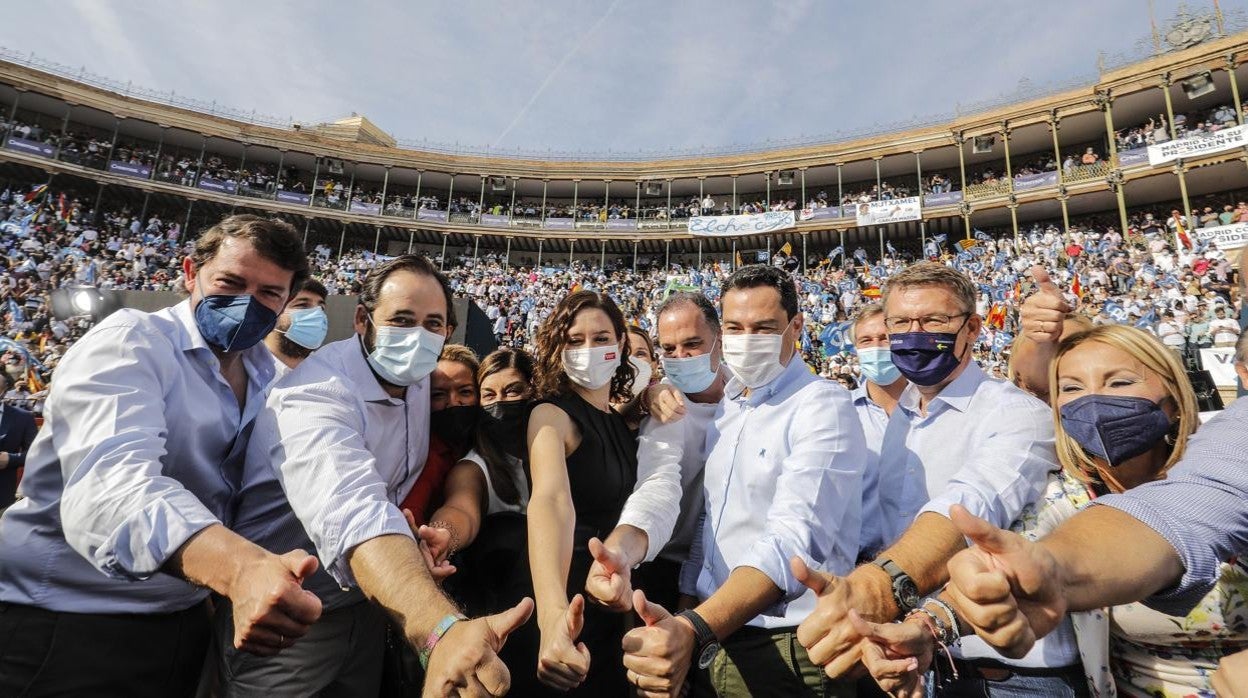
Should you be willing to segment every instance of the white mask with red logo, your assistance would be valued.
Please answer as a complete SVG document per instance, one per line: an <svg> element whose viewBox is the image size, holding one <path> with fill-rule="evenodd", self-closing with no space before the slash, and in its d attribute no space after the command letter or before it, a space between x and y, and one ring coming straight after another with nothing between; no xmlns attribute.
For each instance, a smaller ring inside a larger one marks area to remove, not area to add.
<svg viewBox="0 0 1248 698"><path fill-rule="evenodd" d="M570 380L586 389L595 390L604 386L610 382L621 362L619 346L614 345L579 349L565 349L562 353L562 357L564 370Z"/></svg>

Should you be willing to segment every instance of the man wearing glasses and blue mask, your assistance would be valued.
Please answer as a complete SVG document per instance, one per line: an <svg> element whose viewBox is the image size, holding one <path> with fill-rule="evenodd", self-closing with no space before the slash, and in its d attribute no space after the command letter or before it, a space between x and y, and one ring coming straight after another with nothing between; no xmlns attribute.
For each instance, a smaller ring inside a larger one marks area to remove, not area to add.
<svg viewBox="0 0 1248 698"><path fill-rule="evenodd" d="M248 442L275 372L275 358L261 345L291 293L307 276L307 258L298 234L285 222L240 214L204 230L182 268L188 300L154 314L123 309L100 322L68 351L60 364L45 410L46 421L27 455L22 499L0 518L0 638L0 695L78 695L181 696L193 694L209 637L209 621L203 601L211 589L227 600L235 613L223 617L223 636L238 652L269 656L289 648L319 618L321 602L299 584L317 569L317 559L291 546L268 552L230 530Z"/></svg>
<svg viewBox="0 0 1248 698"><path fill-rule="evenodd" d="M852 569L859 547L859 522L865 445L862 429L847 392L835 383L818 378L802 360L796 346L804 326L795 284L787 273L769 265L751 265L737 270L722 284L722 356L732 375L707 433L703 491L705 518L701 535L703 562L696 584L697 606L674 616L636 591L633 603L645 624L624 637L625 661L630 681L647 694L679 694L689 670L701 670L693 685L694 695L744 696L761 693L790 696L854 695L853 683L829 681L795 642L796 625L816 606L816 594L805 587L789 564L794 556L817 569L845 575Z"/></svg>
<svg viewBox="0 0 1248 698"><path fill-rule="evenodd" d="M329 324L325 309L328 292L325 286L315 279L309 279L287 305L277 321L275 328L265 339L265 344L282 365L278 368L280 378L294 368L322 345L328 332Z"/></svg>
<svg viewBox="0 0 1248 698"><path fill-rule="evenodd" d="M586 580L587 599L618 611L631 611L633 591L632 567L645 562L638 575L649 599L667 608L675 608L681 595L694 596L699 566L683 564L689 560L703 508L703 447L708 429L722 398L728 372L722 360L719 316L710 300L700 293L680 292L668 296L657 312L658 341L665 380L643 397L649 404L672 398L670 414L651 416L642 423L639 436L637 484L621 512L620 521L604 543L592 538L588 546L595 559Z"/></svg>
<svg viewBox="0 0 1248 698"><path fill-rule="evenodd" d="M830 676L844 675L860 661L859 636L848 618L850 608L874 622L888 622L913 612L927 613L949 625L949 611L938 602L921 600L947 581L946 562L967 543L948 517L950 505L959 504L1001 527L1008 527L1042 492L1048 472L1058 469L1049 406L1008 382L989 378L971 356L983 322L975 312L977 289L967 276L936 261L912 264L889 279L884 301L884 323L888 333L892 362L908 382L886 427L881 449L879 473L879 524L884 536L885 551L841 580L811 571L804 575L807 585L820 593L818 608L799 627L798 639ZM964 637L954 650L961 682L946 695L1015 695L1029 691L1037 695L1083 696L1087 690L1072 630L1067 622L1065 633L1054 634L1025 659L1008 661L975 637Z"/></svg>
<svg viewBox="0 0 1248 698"><path fill-rule="evenodd" d="M502 695L509 685L508 671L495 654L510 631L526 620L533 605L527 598L508 612L484 619L467 620L437 586L431 574L427 550L415 538L399 507L424 468L430 435L430 374L455 323L449 283L423 256L403 255L375 267L364 280L355 315L355 335L322 347L273 386L249 446L236 530L269 550L295 541L315 548L325 568L306 584L323 602L324 614L295 652L266 660L240 659L224 639L223 621L218 620L219 680L223 694L376 695L381 680L386 611L427 666L426 688L438 696L460 688L470 695Z"/></svg>

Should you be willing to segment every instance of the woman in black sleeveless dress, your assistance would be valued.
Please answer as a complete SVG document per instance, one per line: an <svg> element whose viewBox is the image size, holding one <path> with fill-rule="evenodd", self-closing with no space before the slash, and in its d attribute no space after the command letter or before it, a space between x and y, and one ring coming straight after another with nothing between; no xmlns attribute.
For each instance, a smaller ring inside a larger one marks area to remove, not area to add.
<svg viewBox="0 0 1248 698"><path fill-rule="evenodd" d="M604 538L614 527L636 480L636 435L622 416L610 406L613 400L627 401L636 369L626 360L630 348L622 314L608 295L581 290L564 297L537 335L537 402L531 413L528 426L529 470L533 488L528 509L528 546L541 640L536 670L539 680L549 688L599 696L623 696L631 693L622 662L621 640L626 630L627 616L585 605L582 589L592 560L587 547L590 537Z"/></svg>

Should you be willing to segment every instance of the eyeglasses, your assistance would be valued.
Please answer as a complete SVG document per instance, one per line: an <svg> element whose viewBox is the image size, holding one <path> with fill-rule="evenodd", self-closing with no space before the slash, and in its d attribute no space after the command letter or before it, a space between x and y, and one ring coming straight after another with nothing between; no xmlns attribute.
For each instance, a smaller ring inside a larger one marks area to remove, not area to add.
<svg viewBox="0 0 1248 698"><path fill-rule="evenodd" d="M889 332L907 332L914 323L918 323L921 330L927 332L936 332L942 330L949 329L953 320L960 317L969 316L970 313L964 312L953 315L943 314L931 314L920 317L901 317L897 316L885 318L885 325Z"/></svg>

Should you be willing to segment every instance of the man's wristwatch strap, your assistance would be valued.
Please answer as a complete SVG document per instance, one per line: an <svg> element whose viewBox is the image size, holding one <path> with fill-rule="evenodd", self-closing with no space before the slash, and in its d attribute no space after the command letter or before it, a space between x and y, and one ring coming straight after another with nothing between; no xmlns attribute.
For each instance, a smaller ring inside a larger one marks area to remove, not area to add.
<svg viewBox="0 0 1248 698"><path fill-rule="evenodd" d="M716 636L711 628L700 615L693 610L689 609L679 613L677 617L682 617L689 621L693 627L695 635L695 641L699 651L707 645L718 641Z"/></svg>

